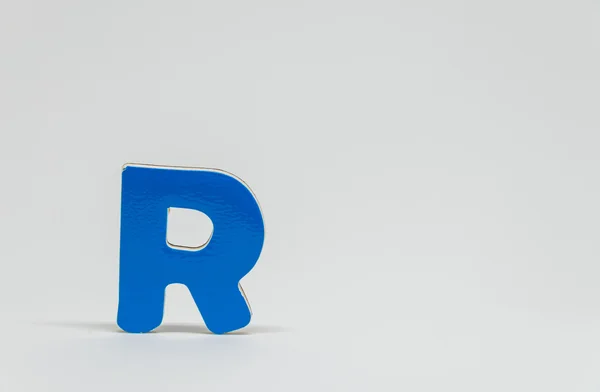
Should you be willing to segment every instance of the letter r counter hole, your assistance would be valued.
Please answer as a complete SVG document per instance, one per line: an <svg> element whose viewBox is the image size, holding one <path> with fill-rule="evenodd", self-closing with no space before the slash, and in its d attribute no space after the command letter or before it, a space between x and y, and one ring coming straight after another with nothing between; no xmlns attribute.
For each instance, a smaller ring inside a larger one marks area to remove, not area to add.
<svg viewBox="0 0 600 392"><path fill-rule="evenodd" d="M207 215L200 211L192 209L169 207L167 211L167 229L166 240L168 245L172 248L189 251L197 251L205 247L209 242L212 236L214 228L211 220Z"/></svg>

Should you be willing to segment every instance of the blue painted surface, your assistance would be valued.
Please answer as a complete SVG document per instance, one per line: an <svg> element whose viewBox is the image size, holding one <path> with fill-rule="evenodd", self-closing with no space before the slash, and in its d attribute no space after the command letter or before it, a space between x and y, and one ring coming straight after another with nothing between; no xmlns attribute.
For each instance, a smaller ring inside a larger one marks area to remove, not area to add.
<svg viewBox="0 0 600 392"><path fill-rule="evenodd" d="M180 283L187 286L209 330L217 335L245 327L251 320L251 311L239 286L239 282L255 265L260 255L264 240L264 226L260 208L253 194L243 182L229 174L217 171L129 165L125 167L122 174L122 189L120 253L119 300L117 323L125 332L139 333L150 332L162 323L166 285ZM166 238L168 207L195 209L206 214L213 222L213 234L208 244L199 251L188 251L169 247Z"/></svg>

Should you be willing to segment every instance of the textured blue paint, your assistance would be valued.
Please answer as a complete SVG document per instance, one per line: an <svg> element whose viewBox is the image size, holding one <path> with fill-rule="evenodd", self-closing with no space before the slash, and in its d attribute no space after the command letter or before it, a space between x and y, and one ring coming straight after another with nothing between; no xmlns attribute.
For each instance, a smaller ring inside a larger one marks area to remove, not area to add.
<svg viewBox="0 0 600 392"><path fill-rule="evenodd" d="M245 327L251 320L251 311L239 286L239 280L252 269L260 256L264 239L264 224L259 206L254 196L247 186L237 178L223 172L208 170L128 165L124 169L122 175L119 302L117 324L126 332L138 333L149 332L162 324L166 285L180 283L187 286L209 330L218 334L225 333ZM175 249L169 246L166 239L168 207L195 209L203 212L212 220L214 232L209 242L204 248L197 251Z"/></svg>

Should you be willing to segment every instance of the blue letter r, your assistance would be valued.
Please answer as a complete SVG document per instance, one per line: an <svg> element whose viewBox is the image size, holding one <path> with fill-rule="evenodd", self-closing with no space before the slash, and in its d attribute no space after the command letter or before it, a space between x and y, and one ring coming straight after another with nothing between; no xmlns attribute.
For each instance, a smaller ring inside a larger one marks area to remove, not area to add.
<svg viewBox="0 0 600 392"><path fill-rule="evenodd" d="M125 165L122 175L119 292L119 301L117 323L126 332L141 333L151 331L161 324L163 316L165 288L171 283L180 283L187 286L209 330L218 334L225 333L245 327L250 322L251 312L238 282L255 266L262 249L264 238L264 227L260 208L252 192L242 181L227 173L208 169L195 169L141 165ZM203 212L213 221L213 235L205 247L195 252L172 248L166 241L167 215L169 207L193 209Z"/></svg>

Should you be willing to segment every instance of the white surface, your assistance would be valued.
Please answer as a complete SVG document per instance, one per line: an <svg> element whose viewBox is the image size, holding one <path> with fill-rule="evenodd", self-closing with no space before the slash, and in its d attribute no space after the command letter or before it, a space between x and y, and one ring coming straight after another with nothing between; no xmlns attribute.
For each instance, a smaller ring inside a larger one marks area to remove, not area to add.
<svg viewBox="0 0 600 392"><path fill-rule="evenodd" d="M600 247L600 153L600 4L596 1L240 1L132 1L79 2L64 0L0 2L0 239L0 330L0 391L163 391L167 390L264 391L542 391L597 392L600 386ZM212 167L230 171L248 182L260 201L267 229L265 248L258 265L242 282L255 316L245 335L213 336L203 332L201 319L184 287L169 288L163 333L135 337L116 332L121 165L127 162Z"/></svg>
<svg viewBox="0 0 600 392"><path fill-rule="evenodd" d="M200 211L192 209L170 207L168 212L166 238L167 244L176 249L191 251L196 251L205 247L210 241L212 237L214 228L211 220L207 215Z"/></svg>

